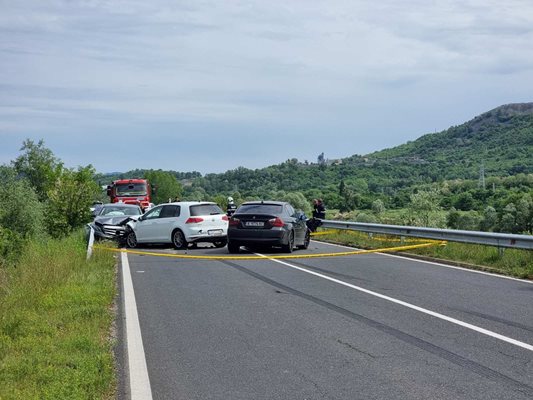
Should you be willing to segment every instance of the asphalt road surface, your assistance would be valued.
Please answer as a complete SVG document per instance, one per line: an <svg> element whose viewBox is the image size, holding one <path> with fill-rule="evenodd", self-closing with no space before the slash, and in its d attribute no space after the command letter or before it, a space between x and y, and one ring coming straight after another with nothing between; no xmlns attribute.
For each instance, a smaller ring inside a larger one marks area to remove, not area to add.
<svg viewBox="0 0 533 400"><path fill-rule="evenodd" d="M371 254L337 257L278 260L197 260L128 254L152 399L533 399L533 283L499 277L384 254ZM309 250L295 250L294 255L340 252L347 248L312 241ZM129 399L130 389L126 356L119 348L119 361L122 368L120 397ZM191 255L228 255L227 249L202 247L186 252ZM148 248L151 252L178 254L186 253L168 248ZM267 258L277 252L262 252Z"/></svg>

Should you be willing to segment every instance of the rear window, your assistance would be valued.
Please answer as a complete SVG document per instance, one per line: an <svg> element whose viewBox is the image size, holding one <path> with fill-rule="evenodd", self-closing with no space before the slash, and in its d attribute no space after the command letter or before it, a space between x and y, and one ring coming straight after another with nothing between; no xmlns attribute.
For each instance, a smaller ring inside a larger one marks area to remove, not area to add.
<svg viewBox="0 0 533 400"><path fill-rule="evenodd" d="M278 215L282 215L282 205L268 204L246 204L240 206L236 213L243 214L259 214Z"/></svg>
<svg viewBox="0 0 533 400"><path fill-rule="evenodd" d="M217 215L224 214L220 207L218 205L214 204L204 204L202 205L196 205L190 206L190 215L192 216L196 216Z"/></svg>

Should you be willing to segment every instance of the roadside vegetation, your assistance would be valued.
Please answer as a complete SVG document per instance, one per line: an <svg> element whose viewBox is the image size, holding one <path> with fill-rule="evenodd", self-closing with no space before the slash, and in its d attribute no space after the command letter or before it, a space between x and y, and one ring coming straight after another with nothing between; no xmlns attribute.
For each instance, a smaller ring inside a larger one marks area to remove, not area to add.
<svg viewBox="0 0 533 400"><path fill-rule="evenodd" d="M86 244L83 226L90 218L89 207L99 189L93 178L94 171L91 166L81 167L75 170L64 168L62 164L42 142L36 143L26 140L21 148L22 154L9 165L0 166L0 194L4 202L0 212L0 399L112 399L115 384L111 331L114 314L112 308L115 292L115 264L113 255L96 253L90 261L86 261Z"/></svg>

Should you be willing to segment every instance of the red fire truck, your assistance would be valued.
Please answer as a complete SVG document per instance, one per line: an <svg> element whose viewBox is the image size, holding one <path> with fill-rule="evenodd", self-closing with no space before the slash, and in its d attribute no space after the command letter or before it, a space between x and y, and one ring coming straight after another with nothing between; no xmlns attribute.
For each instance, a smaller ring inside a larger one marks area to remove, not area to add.
<svg viewBox="0 0 533 400"><path fill-rule="evenodd" d="M140 206L144 210L150 207L150 203L152 203L152 194L154 191L148 181L144 179L135 178L133 179L123 179L114 181L107 188L107 194L110 198L111 203L116 203L120 202L128 204L135 204Z"/></svg>

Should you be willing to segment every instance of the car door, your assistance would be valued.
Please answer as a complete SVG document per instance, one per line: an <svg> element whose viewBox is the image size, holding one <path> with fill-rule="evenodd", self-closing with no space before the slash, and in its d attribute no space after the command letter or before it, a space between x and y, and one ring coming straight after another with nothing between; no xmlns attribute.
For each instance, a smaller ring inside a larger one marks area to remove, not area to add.
<svg viewBox="0 0 533 400"><path fill-rule="evenodd" d="M176 205L164 205L158 219L155 221L156 229L155 237L158 242L171 242L171 235L173 230L177 223L177 218L180 214L180 206Z"/></svg>
<svg viewBox="0 0 533 400"><path fill-rule="evenodd" d="M287 211L291 217L295 235L295 245L299 245L304 243L306 231L307 226L306 226L304 218L302 218L302 212L296 212L293 207L289 204L286 205Z"/></svg>
<svg viewBox="0 0 533 400"><path fill-rule="evenodd" d="M156 242L157 229L157 225L156 223L162 210L162 206L159 206L152 209L142 216L137 222L135 226L135 233L138 242L142 242L147 243Z"/></svg>

